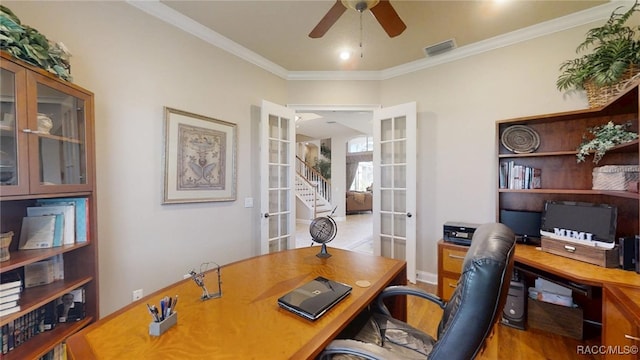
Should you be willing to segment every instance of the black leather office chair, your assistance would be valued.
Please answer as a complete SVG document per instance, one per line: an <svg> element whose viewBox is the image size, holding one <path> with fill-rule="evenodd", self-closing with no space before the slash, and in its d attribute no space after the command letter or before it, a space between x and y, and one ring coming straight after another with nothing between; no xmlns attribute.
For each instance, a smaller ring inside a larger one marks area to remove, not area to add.
<svg viewBox="0 0 640 360"><path fill-rule="evenodd" d="M501 315L508 293L513 266L515 246L515 238L513 233L507 226L497 223L482 224L474 233L470 247L463 262L462 275L450 300L446 302L436 296L418 289L401 286L392 286L383 291L372 306L371 315L362 328L353 339L334 340L321 355L321 359L466 359L473 359L482 348L494 325ZM383 299L398 295L418 296L438 304L444 311L437 330L437 340L427 334L391 317L388 310L383 303Z"/></svg>

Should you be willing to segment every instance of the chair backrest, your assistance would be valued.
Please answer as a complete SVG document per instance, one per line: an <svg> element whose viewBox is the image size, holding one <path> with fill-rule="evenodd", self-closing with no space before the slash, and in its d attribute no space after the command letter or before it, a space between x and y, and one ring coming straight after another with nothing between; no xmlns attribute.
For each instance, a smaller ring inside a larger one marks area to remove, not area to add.
<svg viewBox="0 0 640 360"><path fill-rule="evenodd" d="M477 228L473 235L470 247L464 259L461 277L453 294L444 309L443 315L438 327L438 339L428 359L473 359L482 347L496 321L500 318L505 304L513 270L515 243L514 233L505 225L498 223L487 223Z"/></svg>

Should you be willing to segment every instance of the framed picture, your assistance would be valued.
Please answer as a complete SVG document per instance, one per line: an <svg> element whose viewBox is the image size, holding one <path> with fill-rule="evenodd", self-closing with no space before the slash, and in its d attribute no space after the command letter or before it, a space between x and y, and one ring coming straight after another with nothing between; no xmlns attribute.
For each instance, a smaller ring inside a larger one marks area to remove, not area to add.
<svg viewBox="0 0 640 360"><path fill-rule="evenodd" d="M236 167L237 125L232 123L167 107L164 107L165 120L164 135L164 181L163 204L224 201L236 201Z"/></svg>

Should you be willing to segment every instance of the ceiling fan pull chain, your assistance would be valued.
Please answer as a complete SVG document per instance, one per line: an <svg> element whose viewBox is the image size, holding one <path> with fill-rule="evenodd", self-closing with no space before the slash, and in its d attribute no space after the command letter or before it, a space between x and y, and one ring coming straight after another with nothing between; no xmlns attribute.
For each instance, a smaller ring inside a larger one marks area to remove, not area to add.
<svg viewBox="0 0 640 360"><path fill-rule="evenodd" d="M363 58L363 27L362 20L363 12L361 11L359 11L360 21L360 40L359 45L361 54L361 58Z"/></svg>

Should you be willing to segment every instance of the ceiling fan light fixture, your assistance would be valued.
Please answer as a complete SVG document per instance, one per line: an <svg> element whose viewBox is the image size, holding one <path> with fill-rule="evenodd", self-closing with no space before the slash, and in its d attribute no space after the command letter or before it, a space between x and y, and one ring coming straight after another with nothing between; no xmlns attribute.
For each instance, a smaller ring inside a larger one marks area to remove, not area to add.
<svg viewBox="0 0 640 360"><path fill-rule="evenodd" d="M379 0L341 0L342 4L346 7L357 11L362 13L363 12L374 7L375 6L381 1Z"/></svg>

